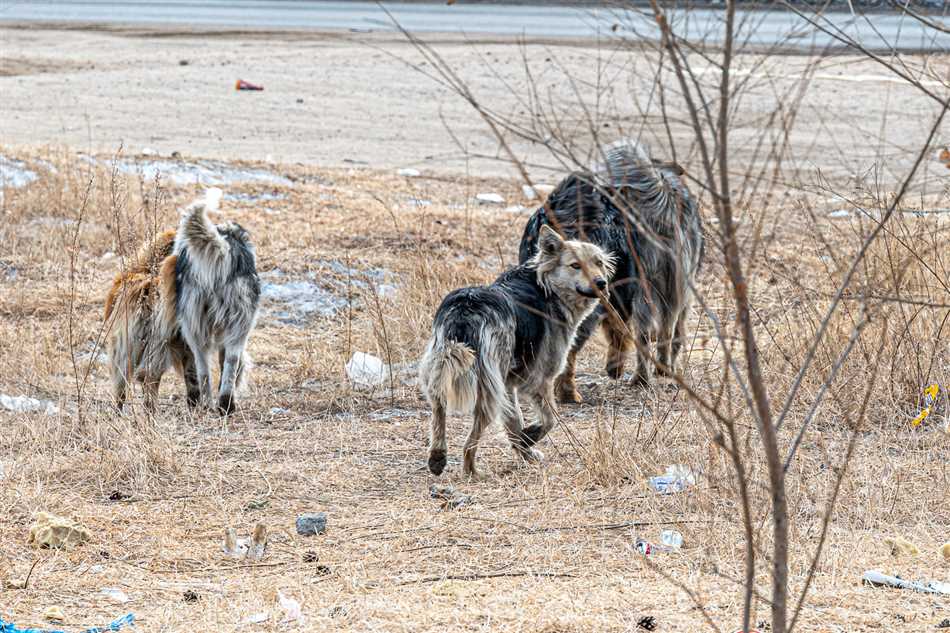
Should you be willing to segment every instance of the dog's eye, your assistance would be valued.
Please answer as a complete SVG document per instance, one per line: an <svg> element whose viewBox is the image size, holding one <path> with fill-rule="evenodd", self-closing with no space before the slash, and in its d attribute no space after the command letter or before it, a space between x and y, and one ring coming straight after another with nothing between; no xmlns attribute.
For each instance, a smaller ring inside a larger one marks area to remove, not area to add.
<svg viewBox="0 0 950 633"><path fill-rule="evenodd" d="M582 267L580 263L576 262L572 264L571 263L571 268L575 269L576 270L580 270Z"/></svg>

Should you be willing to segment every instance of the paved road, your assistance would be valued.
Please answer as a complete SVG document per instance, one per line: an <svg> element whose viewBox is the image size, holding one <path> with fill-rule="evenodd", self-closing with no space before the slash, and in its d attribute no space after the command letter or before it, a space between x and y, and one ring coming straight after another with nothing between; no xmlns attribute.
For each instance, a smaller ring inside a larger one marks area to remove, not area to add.
<svg viewBox="0 0 950 633"><path fill-rule="evenodd" d="M377 4L369 2L321 2L309 0L174 0L159 2L140 0L0 0L0 23L14 21L54 21L96 23L275 29L362 30L392 30L392 24ZM402 25L414 32L463 32L475 35L523 35L529 38L566 38L615 37L619 33L632 37L656 37L655 29L632 14L621 15L610 9L500 5L394 4L387 5ZM906 50L950 50L950 34L928 30L912 19L892 14L873 14L866 19L839 12L829 17L835 24L870 48L880 49L892 46ZM822 47L836 44L830 37L819 33L792 12L740 12L751 44L767 46L782 43L799 48ZM722 17L721 11L696 9L686 14L680 11L675 17L689 38L716 39ZM616 32L610 28L618 22L623 26Z"/></svg>

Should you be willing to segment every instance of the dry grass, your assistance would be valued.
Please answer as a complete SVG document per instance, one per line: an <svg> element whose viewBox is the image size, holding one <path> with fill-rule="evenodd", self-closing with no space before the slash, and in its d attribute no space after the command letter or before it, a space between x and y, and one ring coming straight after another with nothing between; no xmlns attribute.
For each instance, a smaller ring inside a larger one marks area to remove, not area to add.
<svg viewBox="0 0 950 633"><path fill-rule="evenodd" d="M65 150L18 157L55 166L26 188L6 191L0 209L0 392L55 399L62 415L0 413L0 463L5 474L0 492L0 576L6 581L30 577L27 589L4 588L0 616L21 625L40 624L45 607L61 605L73 626L100 624L131 610L143 631L285 630L276 591L301 601L309 630L631 631L640 617L654 615L661 631L695 631L704 628L694 597L723 631L734 631L741 617L742 529L731 466L696 407L670 384L642 392L604 378L599 343L584 353L578 382L588 404L562 408L562 423L544 443L544 466L518 468L499 431L479 455L492 480L473 484L458 479L460 443L467 420L451 419L449 481L474 499L474 505L443 511L427 494L431 476L423 468L428 412L416 389L398 379L373 393L351 389L342 367L354 350L369 351L395 364L412 362L420 352L434 308L450 288L488 281L513 260L525 215L470 204L477 190L495 190L516 201L521 189L513 182L400 177L366 171L258 165L290 177L293 186L228 185L226 193L281 193L283 198L261 202L224 201L224 212L252 231L265 279L278 269L294 280L314 272L316 283L354 300L353 308L298 326L280 322L266 309L249 345L257 366L239 414L228 420L188 414L177 378L165 379L159 416L117 415L108 408L106 372L96 359L104 294L112 277L145 234L176 222L176 207L194 197L198 189L114 174L106 156L96 167ZM788 480L792 514L792 592L801 590L867 377L882 340L884 364L803 617L802 631L928 630L947 615L945 599L860 586L866 568L947 581L949 568L936 549L949 538L948 437L938 430L948 414L942 403L921 430L909 428L928 382L949 383L948 308L924 308L907 300L950 305L947 218L902 216L873 249L861 277L871 322L805 438ZM770 390L777 399L785 395L843 269L872 225L870 216L828 220L813 196L742 223L747 234L760 219L767 229L750 278ZM723 358L708 321L697 316L686 377L701 395L732 412L747 444L762 557L769 549L763 460L739 393L719 393ZM832 324L781 435L788 443L860 316L857 293ZM94 542L68 552L30 550L27 527L41 509L73 517L94 531ZM259 521L272 531L268 555L259 563L229 561L220 552L225 527L234 526L245 537ZM650 491L646 479L674 463L687 463L704 474L687 493L662 497ZM713 247L700 281L707 302L724 324L732 318L718 255ZM643 558L631 548L637 536L655 541L667 526L682 531L683 551ZM298 537L292 524L299 513L321 510L330 516L326 535ZM340 262L358 271L385 269L396 294L375 289L327 262ZM883 538L903 534L923 550L917 558L893 558ZM122 587L132 601L118 606L98 592L104 587ZM271 613L266 624L240 627L240 620L262 610ZM872 216L887 198L860 201ZM759 620L767 619L767 603L758 603ZM185 591L197 592L198 602L184 602ZM761 565L760 593L769 582Z"/></svg>

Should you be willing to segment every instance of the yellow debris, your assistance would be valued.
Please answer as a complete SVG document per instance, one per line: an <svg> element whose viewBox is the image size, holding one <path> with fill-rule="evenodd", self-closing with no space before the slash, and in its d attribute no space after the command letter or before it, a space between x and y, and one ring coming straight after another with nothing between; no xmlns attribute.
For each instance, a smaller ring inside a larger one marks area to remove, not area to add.
<svg viewBox="0 0 950 633"><path fill-rule="evenodd" d="M920 551L918 547L909 541L900 536L891 537L885 538L884 543L891 547L891 555L896 556L904 554L911 556L916 556L920 554Z"/></svg>
<svg viewBox="0 0 950 633"><path fill-rule="evenodd" d="M36 521L30 529L29 544L37 548L56 548L67 547L80 544L91 538L91 532L83 526L71 520L44 512L39 512Z"/></svg>
<svg viewBox="0 0 950 633"><path fill-rule="evenodd" d="M950 541L941 546L938 550L940 554L946 561L950 562Z"/></svg>
<svg viewBox="0 0 950 633"><path fill-rule="evenodd" d="M65 615L61 607L56 606L52 606L47 608L44 612L44 619L51 622L64 622L66 619Z"/></svg>

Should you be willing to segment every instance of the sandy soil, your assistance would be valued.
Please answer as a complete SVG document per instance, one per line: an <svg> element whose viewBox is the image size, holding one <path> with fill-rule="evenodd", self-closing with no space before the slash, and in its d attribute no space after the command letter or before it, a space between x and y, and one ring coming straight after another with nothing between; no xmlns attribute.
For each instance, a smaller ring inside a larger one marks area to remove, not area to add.
<svg viewBox="0 0 950 633"><path fill-rule="evenodd" d="M362 165L377 168L414 167L441 173L515 174L495 139L465 101L423 74L433 70L409 44L390 35L345 33L192 32L93 27L52 30L23 26L0 28L0 91L3 95L0 141L14 145L62 144L95 152L115 152L120 145L133 154L150 147L158 153L303 163L321 166ZM457 37L429 37L436 49L468 84L478 101L513 122L524 123L540 114L556 121L561 134L575 144L584 163L592 127L578 115L578 94L586 105L596 130L609 140L622 133L642 134L664 153L671 152L660 119L651 56L639 49L618 50L612 43L528 43L522 47L503 40L462 41ZM893 169L907 166L904 152L921 141L933 107L912 89L892 82L882 67L843 56L825 60L803 105L802 117L810 122L793 132L793 155L801 167L851 176L863 172L879 149L894 157ZM791 85L806 61L800 57L777 57L760 66L761 58L750 55L739 59L749 84L731 130L738 142L733 162L749 161L759 136L781 131L765 119L779 95ZM534 176L546 177L546 167L564 170L546 149L509 134L514 153L531 163ZM687 113L668 95L680 160L691 151L692 135L682 124ZM233 86L238 78L264 85L264 92L236 92ZM946 74L947 59L930 59L930 70ZM539 88L532 103L525 68ZM672 75L663 81L670 93L677 92ZM698 69L708 64L696 58Z"/></svg>

